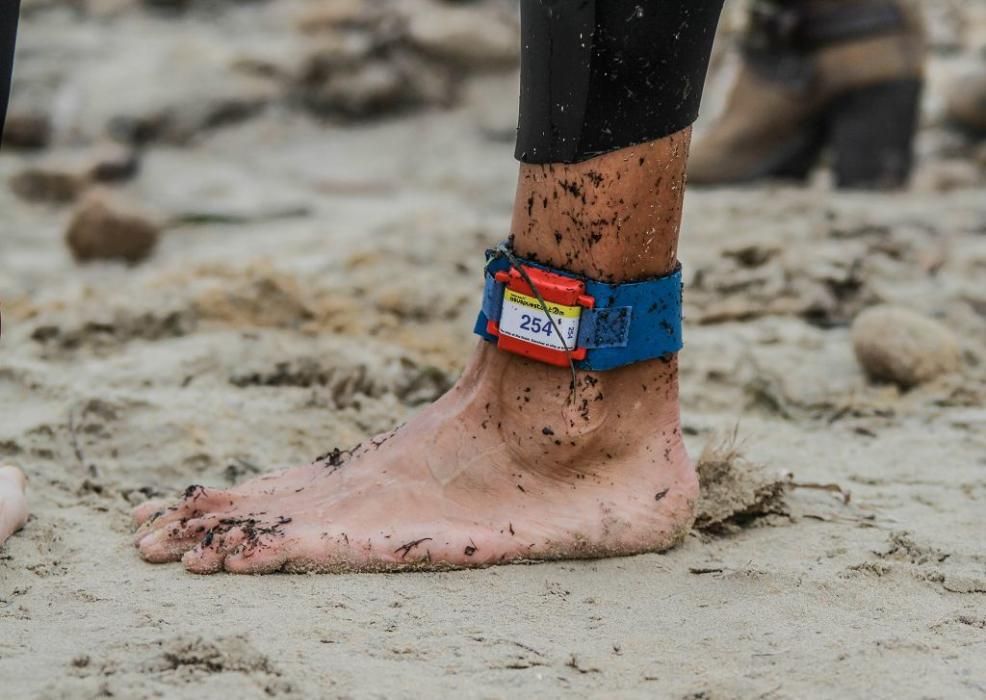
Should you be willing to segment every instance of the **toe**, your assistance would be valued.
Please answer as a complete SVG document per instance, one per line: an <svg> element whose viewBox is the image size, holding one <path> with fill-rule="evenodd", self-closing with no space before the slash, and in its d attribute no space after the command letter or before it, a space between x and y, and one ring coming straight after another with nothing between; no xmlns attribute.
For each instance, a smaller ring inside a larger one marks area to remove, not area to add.
<svg viewBox="0 0 986 700"><path fill-rule="evenodd" d="M230 553L236 551L245 539L245 535L241 527L235 527L224 533L215 535L212 529L200 544L186 552L182 557L182 562L188 572L200 574L211 574L222 570L225 560Z"/></svg>
<svg viewBox="0 0 986 700"><path fill-rule="evenodd" d="M200 544L193 549L185 553L182 557L182 563L186 570L192 573L203 574L211 574L222 570L226 554L211 546L205 546Z"/></svg>
<svg viewBox="0 0 986 700"><path fill-rule="evenodd" d="M164 530L160 530L144 535L136 545L141 557L146 561L152 563L164 563L177 560L181 556L181 552L176 548Z"/></svg>
<svg viewBox="0 0 986 700"><path fill-rule="evenodd" d="M190 486L185 490L183 498L164 507L149 506L147 517L139 525L133 540L139 544L146 535L156 531L170 528L177 523L183 523L207 514L226 513L233 509L236 503L236 496L228 491L209 489L199 486ZM134 513L135 520L146 512L139 508Z"/></svg>
<svg viewBox="0 0 986 700"><path fill-rule="evenodd" d="M176 561L181 558L184 553L191 549L205 538L209 530L217 526L223 516L215 514L207 516L173 524L167 527L159 528L143 536L137 544L142 557L148 561L158 563Z"/></svg>
<svg viewBox="0 0 986 700"><path fill-rule="evenodd" d="M18 467L0 465L0 479L8 479L17 485L22 492L26 491L27 483L27 477Z"/></svg>
<svg viewBox="0 0 986 700"><path fill-rule="evenodd" d="M237 553L227 556L224 562L224 567L227 572L242 574L262 574L276 572L283 568L287 559L287 553L283 548L275 547L248 547Z"/></svg>
<svg viewBox="0 0 986 700"><path fill-rule="evenodd" d="M271 573L284 570L294 573L344 570L353 558L353 553L347 536L327 537L323 528L295 523L270 528L262 534L248 539L238 551L233 552L225 559L224 568L231 573L258 574Z"/></svg>
<svg viewBox="0 0 986 700"><path fill-rule="evenodd" d="M139 548L149 535L167 532L176 525L191 518L201 516L200 512L186 509L179 505L173 505L161 510L154 511L136 530L133 537L134 544Z"/></svg>
<svg viewBox="0 0 986 700"><path fill-rule="evenodd" d="M252 574L272 573L283 569L285 564L295 558L298 540L297 536L286 534L281 526L271 527L267 526L267 531L259 534L255 531L250 533L244 543L226 557L224 567L229 573Z"/></svg>

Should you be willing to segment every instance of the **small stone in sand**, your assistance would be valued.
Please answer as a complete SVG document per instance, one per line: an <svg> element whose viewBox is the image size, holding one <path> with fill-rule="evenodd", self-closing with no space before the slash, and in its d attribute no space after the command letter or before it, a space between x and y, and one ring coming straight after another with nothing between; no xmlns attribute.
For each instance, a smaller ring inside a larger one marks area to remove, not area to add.
<svg viewBox="0 0 986 700"><path fill-rule="evenodd" d="M858 361L868 376L875 380L892 382L904 388L909 388L958 369L961 361L960 345L955 334L939 322L904 308L887 305L880 305L864 310L853 322L851 334L853 345Z"/></svg>
<svg viewBox="0 0 986 700"><path fill-rule="evenodd" d="M73 215L66 233L66 241L75 258L80 262L98 259L115 259L133 263L140 262L151 253L159 238L159 227L146 216L111 198L103 191L94 191L85 197Z"/></svg>
<svg viewBox="0 0 986 700"><path fill-rule="evenodd" d="M43 114L35 112L20 112L12 111L7 117L3 132L2 145L6 148L33 150L44 148L49 144L51 137L51 126L48 117Z"/></svg>
<svg viewBox="0 0 986 700"><path fill-rule="evenodd" d="M516 64L518 57L516 47L519 41L519 27L514 20L512 14L501 12L496 8L484 7L458 7L430 1L407 6L412 9L407 18L407 32L411 44L420 51L450 64L467 68L484 68L510 67Z"/></svg>
<svg viewBox="0 0 986 700"><path fill-rule="evenodd" d="M136 153L128 147L114 143L105 143L89 147L65 151L42 158L11 178L10 185L15 194L28 201L58 203L73 202L95 183L110 183L121 182L131 178L138 172L139 164Z"/></svg>

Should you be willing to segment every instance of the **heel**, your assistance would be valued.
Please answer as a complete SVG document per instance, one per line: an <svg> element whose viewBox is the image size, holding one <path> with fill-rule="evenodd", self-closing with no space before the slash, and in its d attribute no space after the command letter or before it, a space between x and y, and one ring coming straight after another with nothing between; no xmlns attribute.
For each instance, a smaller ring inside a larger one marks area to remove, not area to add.
<svg viewBox="0 0 986 700"><path fill-rule="evenodd" d="M918 124L923 83L919 78L885 83L853 91L833 104L831 113L830 142L834 152L834 168L836 183L839 188L892 189L904 186L908 181L913 165L914 138Z"/></svg>

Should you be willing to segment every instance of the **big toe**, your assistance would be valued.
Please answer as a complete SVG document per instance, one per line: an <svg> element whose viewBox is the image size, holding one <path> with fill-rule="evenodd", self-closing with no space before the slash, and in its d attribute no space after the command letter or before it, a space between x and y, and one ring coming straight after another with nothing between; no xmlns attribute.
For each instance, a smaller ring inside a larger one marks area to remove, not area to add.
<svg viewBox="0 0 986 700"><path fill-rule="evenodd" d="M132 510L131 514L134 524L138 526L142 525L154 516L160 517L164 512L169 503L166 499L151 499L139 505Z"/></svg>
<svg viewBox="0 0 986 700"><path fill-rule="evenodd" d="M237 497L228 491L209 489L197 486L187 488L183 498L170 504L160 501L147 502L133 511L133 516L138 525L134 538L135 544L139 544L149 533L173 527L177 523L184 524L189 520L205 516L229 512L236 505Z"/></svg>
<svg viewBox="0 0 986 700"><path fill-rule="evenodd" d="M153 563L161 563L175 561L181 558L183 554L204 540L210 530L218 525L222 516L217 514L177 523L169 527L156 529L140 538L136 545L144 559Z"/></svg>

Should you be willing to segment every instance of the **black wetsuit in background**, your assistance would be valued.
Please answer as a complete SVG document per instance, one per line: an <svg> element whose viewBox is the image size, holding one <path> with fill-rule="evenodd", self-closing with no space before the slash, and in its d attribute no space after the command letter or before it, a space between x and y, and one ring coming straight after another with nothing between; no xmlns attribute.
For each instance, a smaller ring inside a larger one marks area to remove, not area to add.
<svg viewBox="0 0 986 700"><path fill-rule="evenodd" d="M13 64L15 38L16 34L20 0L0 0L0 137L2 137L3 128L9 96Z"/></svg>
<svg viewBox="0 0 986 700"><path fill-rule="evenodd" d="M519 160L530 163L575 162L671 134L692 124L697 116L710 55L723 0L521 0L522 29L520 118L516 154ZM0 134L8 100L18 13L19 0L0 0Z"/></svg>

